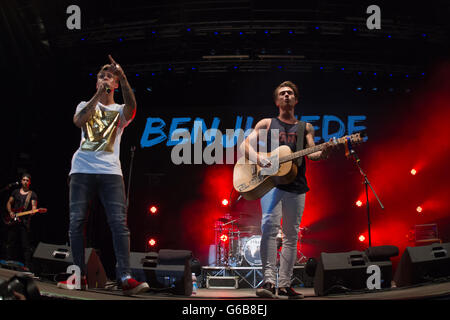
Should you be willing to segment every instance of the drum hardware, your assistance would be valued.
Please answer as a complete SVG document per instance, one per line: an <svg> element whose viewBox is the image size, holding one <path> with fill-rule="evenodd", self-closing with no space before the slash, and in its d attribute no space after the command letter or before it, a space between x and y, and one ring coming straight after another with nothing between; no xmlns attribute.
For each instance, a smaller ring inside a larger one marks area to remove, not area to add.
<svg viewBox="0 0 450 320"><path fill-rule="evenodd" d="M308 260L308 259L301 251L301 241L304 232L308 231L309 230L305 227L301 227L300 229L299 227L299 233L297 243L297 257L296 264L305 264ZM283 239L283 235L281 227L276 237L278 255L277 256L277 265L279 265L279 256L281 253Z"/></svg>
<svg viewBox="0 0 450 320"><path fill-rule="evenodd" d="M236 267L245 266L261 266L262 264L260 253L261 236L257 234L260 230L260 226L249 225L243 226L238 223L239 219L232 219L230 215L218 219L215 224L216 264L218 266ZM308 258L300 251L301 241L302 237L307 228L299 228L299 232L296 264L303 264L307 262ZM283 235L280 227L276 239L277 245L278 257L281 254ZM222 241L221 237L226 237L226 241Z"/></svg>

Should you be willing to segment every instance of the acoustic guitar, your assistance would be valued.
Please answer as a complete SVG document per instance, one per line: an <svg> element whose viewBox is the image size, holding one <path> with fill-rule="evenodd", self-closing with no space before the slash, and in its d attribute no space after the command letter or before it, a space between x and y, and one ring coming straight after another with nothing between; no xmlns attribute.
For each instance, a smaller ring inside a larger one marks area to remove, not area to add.
<svg viewBox="0 0 450 320"><path fill-rule="evenodd" d="M298 158L305 156L324 149L326 142L318 145L295 152L292 152L289 146L283 145L269 153L261 152L257 154L263 155L269 159L272 164L271 168L263 168L244 157L239 158L234 167L233 176L233 185L236 191L240 193L245 200L255 200L263 196L273 188L280 184L289 184L294 180L297 174L297 165L292 161ZM363 141L361 133L356 133L349 136L345 136L338 139L335 138L329 142L336 145L341 144L345 144L348 146L361 143Z"/></svg>

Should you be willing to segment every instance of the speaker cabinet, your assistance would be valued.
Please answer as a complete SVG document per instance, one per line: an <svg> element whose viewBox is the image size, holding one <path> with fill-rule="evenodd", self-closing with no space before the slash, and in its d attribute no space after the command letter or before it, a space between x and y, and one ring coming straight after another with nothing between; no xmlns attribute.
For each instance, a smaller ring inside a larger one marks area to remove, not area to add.
<svg viewBox="0 0 450 320"><path fill-rule="evenodd" d="M365 252L355 251L339 253L321 253L314 277L314 289L317 296L322 296L330 294L347 292L353 290L360 290L367 289L367 280L370 274L367 274L367 268L371 265L376 265L380 267L381 273L381 288L390 288L392 277L392 264L390 260L384 261L370 261Z"/></svg>
<svg viewBox="0 0 450 320"><path fill-rule="evenodd" d="M191 266L192 252L185 250L177 250L161 249L158 253L152 252L147 253L135 252L130 252L130 266L133 277L137 280L147 282L152 289L165 289L169 292L178 295L190 296L192 293L192 279Z"/></svg>
<svg viewBox="0 0 450 320"><path fill-rule="evenodd" d="M37 247L33 255L33 272L36 274L46 278L49 278L54 281L56 275L62 273L66 273L68 266L73 265L73 259L70 247L63 245L48 244L46 243L40 242ZM106 273L98 256L93 248L85 248L85 261L87 269L87 273L86 275L89 288L104 288L107 281Z"/></svg>
<svg viewBox="0 0 450 320"><path fill-rule="evenodd" d="M393 279L398 287L408 286L431 281L432 280L438 278L446 277L450 276L450 258L449 254L450 248L450 243L437 244L415 247L407 247L404 252L398 265Z"/></svg>

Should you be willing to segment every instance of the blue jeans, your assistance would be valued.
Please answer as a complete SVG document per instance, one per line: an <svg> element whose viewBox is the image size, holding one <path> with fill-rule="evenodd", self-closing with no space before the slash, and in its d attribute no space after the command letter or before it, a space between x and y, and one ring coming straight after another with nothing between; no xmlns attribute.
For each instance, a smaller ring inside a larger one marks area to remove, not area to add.
<svg viewBox="0 0 450 320"><path fill-rule="evenodd" d="M91 174L75 173L70 176L70 216L69 235L70 243L74 264L80 267L82 275L86 275L84 235L84 227L87 221L87 213L89 204L95 193L97 193L104 208L109 226L111 230L114 250L117 263L117 274L122 278L130 276L129 258L130 254L130 233L127 224L127 213L125 191L123 179L121 175L99 174Z"/></svg>
<svg viewBox="0 0 450 320"><path fill-rule="evenodd" d="M292 193L281 190L277 188L274 188L261 198L262 218L261 228L262 232L260 251L263 269L264 283L268 282L276 285L277 279L277 247L276 238L280 228L280 221L283 220L282 227L283 239L282 248L280 256L280 263L278 285L280 287L290 287L293 273L293 269L297 256L297 245L299 229L305 203L305 193L301 194Z"/></svg>

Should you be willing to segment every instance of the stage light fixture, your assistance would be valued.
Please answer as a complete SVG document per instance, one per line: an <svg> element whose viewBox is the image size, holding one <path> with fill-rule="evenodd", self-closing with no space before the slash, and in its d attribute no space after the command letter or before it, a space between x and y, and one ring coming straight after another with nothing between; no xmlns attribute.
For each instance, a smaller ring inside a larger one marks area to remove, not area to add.
<svg viewBox="0 0 450 320"><path fill-rule="evenodd" d="M228 206L229 202L227 199L223 199L221 203L222 203L223 206Z"/></svg>
<svg viewBox="0 0 450 320"><path fill-rule="evenodd" d="M413 169L410 171L411 175L416 175L417 173L416 169Z"/></svg>
<svg viewBox="0 0 450 320"><path fill-rule="evenodd" d="M358 238L358 239L360 242L364 242L366 238L365 237L364 235L360 235Z"/></svg>
<svg viewBox="0 0 450 320"><path fill-rule="evenodd" d="M149 208L149 212L153 215L154 215L158 212L158 208L156 206L152 206Z"/></svg>
<svg viewBox="0 0 450 320"><path fill-rule="evenodd" d="M220 239L223 243L224 242L228 241L228 236L224 234L223 233L220 237Z"/></svg>
<svg viewBox="0 0 450 320"><path fill-rule="evenodd" d="M422 213L423 212L423 208L420 206L419 205L416 209L416 210L418 213Z"/></svg>
<svg viewBox="0 0 450 320"><path fill-rule="evenodd" d="M361 203L363 202L359 200L358 201L357 200L355 204L357 205L355 206L361 207L363 203Z"/></svg>
<svg viewBox="0 0 450 320"><path fill-rule="evenodd" d="M154 247L157 243L157 242L154 238L150 238L148 241L148 245L151 247Z"/></svg>

